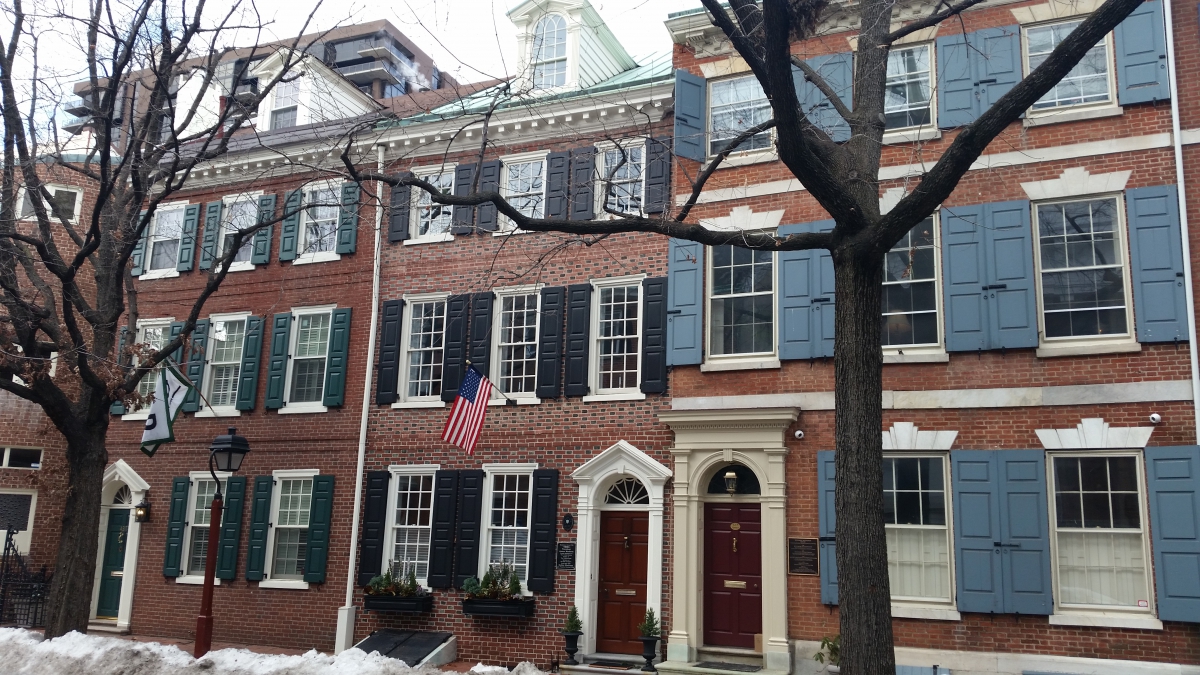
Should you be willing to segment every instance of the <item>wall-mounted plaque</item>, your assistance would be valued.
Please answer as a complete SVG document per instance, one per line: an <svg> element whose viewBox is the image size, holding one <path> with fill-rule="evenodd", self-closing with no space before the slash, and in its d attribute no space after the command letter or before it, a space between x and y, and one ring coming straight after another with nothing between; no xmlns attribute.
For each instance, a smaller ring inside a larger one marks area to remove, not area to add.
<svg viewBox="0 0 1200 675"><path fill-rule="evenodd" d="M557 569L564 570L574 571L576 563L576 545L573 541L569 543L557 543Z"/></svg>
<svg viewBox="0 0 1200 675"><path fill-rule="evenodd" d="M815 538L788 538L788 552L789 574L813 576L819 575L819 541Z"/></svg>

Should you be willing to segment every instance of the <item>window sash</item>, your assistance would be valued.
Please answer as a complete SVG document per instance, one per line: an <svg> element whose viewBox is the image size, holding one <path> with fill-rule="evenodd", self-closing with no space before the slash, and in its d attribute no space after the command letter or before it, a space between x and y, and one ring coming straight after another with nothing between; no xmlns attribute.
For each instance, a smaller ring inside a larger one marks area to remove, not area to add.
<svg viewBox="0 0 1200 675"><path fill-rule="evenodd" d="M951 528L948 462L945 455L888 454L884 456L885 537L887 541L889 573L893 601L930 603L951 603L954 583L952 542L950 538ZM918 523L900 523L898 498L917 493ZM920 498L922 494L937 494L938 500ZM900 465L917 469L915 475L909 470L897 470Z"/></svg>
<svg viewBox="0 0 1200 675"><path fill-rule="evenodd" d="M931 46L927 44L904 49L898 49L889 53L885 94L885 114L887 131L926 125L932 123L932 91ZM921 52L925 53L923 63L921 57L909 58Z"/></svg>
<svg viewBox="0 0 1200 675"><path fill-rule="evenodd" d="M144 343L154 350L161 349L167 342L169 326L165 324L145 326L139 328L141 335L138 343ZM144 397L149 397L155 392L158 382L158 374L162 367L161 363L145 374L138 384L139 394Z"/></svg>
<svg viewBox="0 0 1200 675"><path fill-rule="evenodd" d="M1106 36L1089 51L1078 64L1040 99L1031 106L1034 111L1047 111L1063 107L1109 103L1112 99L1112 65L1109 53L1109 38ZM1083 20L1078 20L1028 28L1025 32L1028 72L1031 72L1044 62L1061 41L1081 24Z"/></svg>
<svg viewBox="0 0 1200 675"><path fill-rule="evenodd" d="M413 189L412 208L416 231L415 238L435 238L449 233L452 223L453 207L434 203L430 194L422 189ZM453 185L453 171L423 176L423 178L445 193L451 192Z"/></svg>
<svg viewBox="0 0 1200 675"><path fill-rule="evenodd" d="M396 483L394 507L391 514L393 535L391 566L398 566L401 574L406 574L411 565L418 582L423 583L427 580L431 534L433 489L433 476L429 474L399 474L394 476Z"/></svg>
<svg viewBox="0 0 1200 675"><path fill-rule="evenodd" d="M596 374L596 388L599 393L607 393L637 390L640 382L641 330L641 289L639 283L619 286L599 286L596 316L594 370Z"/></svg>
<svg viewBox="0 0 1200 675"><path fill-rule="evenodd" d="M772 114L770 103L754 75L715 82L710 86L709 127L709 154L714 155L721 151L727 143L747 129L770 119ZM771 131L764 131L743 142L735 151L740 152L769 148L771 144Z"/></svg>
<svg viewBox="0 0 1200 675"><path fill-rule="evenodd" d="M177 264L178 252L182 235L184 212L184 208L174 208L159 211L155 214L151 236L148 241L149 249L149 264L146 270L151 271L175 268Z"/></svg>
<svg viewBox="0 0 1200 675"><path fill-rule="evenodd" d="M487 565L505 562L512 564L518 577L524 584L527 580L532 494L532 475L528 473L514 474L497 474L488 476L489 494L488 518L486 522L488 530Z"/></svg>
<svg viewBox="0 0 1200 675"><path fill-rule="evenodd" d="M271 573L271 578L288 579L303 578L307 548L307 535L310 517L313 480L312 476L301 478L286 478L278 479L279 486L276 495Z"/></svg>
<svg viewBox="0 0 1200 675"><path fill-rule="evenodd" d="M216 483L210 479L194 478L193 482L189 515L187 542L188 547L186 575L204 575L207 557L211 522L211 503L216 491Z"/></svg>
<svg viewBox="0 0 1200 675"><path fill-rule="evenodd" d="M931 216L918 224L885 255L882 306L882 343L884 347L934 346L940 344L938 325L937 229Z"/></svg>
<svg viewBox="0 0 1200 675"><path fill-rule="evenodd" d="M712 247L708 271L709 315L709 351L712 356L734 356L775 353L775 315L774 284L775 264L774 254L769 252L750 251L750 261L738 260L739 251L747 251L731 245ZM727 247L729 263L716 260Z"/></svg>
<svg viewBox="0 0 1200 675"><path fill-rule="evenodd" d="M603 154L603 179L608 186L604 196L604 207L623 213L640 214L644 203L644 147L634 147L624 148L624 159L622 163L622 149L605 150Z"/></svg>
<svg viewBox="0 0 1200 675"><path fill-rule="evenodd" d="M307 254L322 252L331 252L336 250L337 231L340 212L340 201L337 191L331 187L324 187L304 191L306 207L302 211L304 224L302 253Z"/></svg>
<svg viewBox="0 0 1200 675"><path fill-rule="evenodd" d="M232 241L236 232L254 227L257 223L258 206L256 197L243 197L228 203L226 207L220 234L221 241L219 246L222 256L226 255L232 245ZM240 248L233 258L234 263L250 261L253 251L253 234L245 237Z"/></svg>
<svg viewBox="0 0 1200 675"><path fill-rule="evenodd" d="M499 296L499 330L497 342L497 361L499 366L498 391L507 394L534 394L536 386L537 346L537 334L539 322L539 293L522 293Z"/></svg>
<svg viewBox="0 0 1200 675"><path fill-rule="evenodd" d="M405 398L409 400L440 398L441 392L446 300L418 301L410 303L410 315L406 323L405 348Z"/></svg>
<svg viewBox="0 0 1200 675"><path fill-rule="evenodd" d="M521 213L530 218L543 218L545 197L544 159L505 164L504 170L506 181L506 194L508 202Z"/></svg>

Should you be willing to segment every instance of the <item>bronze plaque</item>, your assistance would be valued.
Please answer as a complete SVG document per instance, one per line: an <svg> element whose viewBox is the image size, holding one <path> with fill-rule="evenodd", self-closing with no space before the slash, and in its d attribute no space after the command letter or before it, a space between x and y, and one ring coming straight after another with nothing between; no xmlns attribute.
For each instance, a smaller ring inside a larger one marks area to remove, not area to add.
<svg viewBox="0 0 1200 675"><path fill-rule="evenodd" d="M819 576L819 540L815 538L788 538L788 552L789 574L812 576Z"/></svg>

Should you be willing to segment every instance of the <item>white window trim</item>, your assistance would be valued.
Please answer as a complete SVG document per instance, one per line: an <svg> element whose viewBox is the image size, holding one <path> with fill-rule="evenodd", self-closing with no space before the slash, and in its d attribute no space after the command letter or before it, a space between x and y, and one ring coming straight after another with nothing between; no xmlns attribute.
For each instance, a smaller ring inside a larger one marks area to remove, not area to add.
<svg viewBox="0 0 1200 675"><path fill-rule="evenodd" d="M926 46L929 51L930 105L930 123L923 125L917 125L885 130L882 143L886 144L914 142L936 139L941 137L940 129L937 124L938 100L937 73L936 64L937 60L936 47L933 41L896 45L891 52L908 50Z"/></svg>
<svg viewBox="0 0 1200 675"><path fill-rule="evenodd" d="M891 612L893 617L900 617L936 620L961 620L961 616L957 609L956 599L957 583L955 560L953 498L951 480L951 469L948 452L937 450L914 450L910 451L885 451L882 458L936 458L942 460L944 505L946 516L945 530L947 534L949 598L945 600L903 598L891 600Z"/></svg>
<svg viewBox="0 0 1200 675"><path fill-rule="evenodd" d="M249 199L254 202L256 215L258 208L258 198L264 194L262 190L239 193L222 197L222 220L220 229L218 233L218 241L216 245L216 252L224 253L224 241L226 234L225 227L226 217L232 204ZM256 267L252 261L253 256L254 236L252 235L243 245L249 244L251 248L251 260L231 263L228 271L232 272L247 271L252 270Z"/></svg>
<svg viewBox="0 0 1200 675"><path fill-rule="evenodd" d="M772 321L772 350L768 352L744 353L725 355L712 355L711 323L713 318L712 304L713 298L712 290L714 257L711 246L707 246L705 255L704 320L702 328L704 345L704 361L701 365L701 372L712 372L726 370L761 369L769 369L782 367L778 358L779 338L779 316L778 293L780 280L778 254L772 250L772 289L771 293Z"/></svg>
<svg viewBox="0 0 1200 675"><path fill-rule="evenodd" d="M948 362L948 355L945 349L945 311L942 291L943 285L941 251L941 231L940 214L936 212L931 214L934 236L934 270L935 304L937 319L937 343L901 346L883 346L885 363L925 362Z"/></svg>
<svg viewBox="0 0 1200 675"><path fill-rule="evenodd" d="M414 186L410 192L409 209L408 237L402 244L406 246L454 241L454 235L448 232L442 234L421 236L417 234L419 226L419 210L418 203L420 196L424 191ZM442 174L450 174L452 190L457 163L440 165L415 168L411 170L416 178L426 179L431 176ZM453 216L450 224L453 228Z"/></svg>
<svg viewBox="0 0 1200 675"><path fill-rule="evenodd" d="M292 325L289 336L288 359L287 371L285 381L285 389L283 393L284 406L275 411L279 414L323 413L328 411L328 407L319 402L289 403L293 373L294 357L298 335L298 324L301 316L307 315L330 314L330 332L332 332L332 312L337 308L337 304L332 305L292 308ZM327 365L328 369L328 346L327 348ZM324 395L324 385L321 393Z"/></svg>
<svg viewBox="0 0 1200 675"><path fill-rule="evenodd" d="M284 75L284 79L293 79L297 86L296 101L296 121L294 125L280 128L286 129L298 127L308 123L306 101L308 97L308 87L306 86L307 70L302 69L298 72ZM282 108L276 107L276 95L278 91L278 85L270 93L270 103L267 107L265 128L272 131L276 130L273 124L275 111Z"/></svg>
<svg viewBox="0 0 1200 675"><path fill-rule="evenodd" d="M200 402L202 407L193 415L198 418L236 417L241 416L241 411L236 408L236 404L227 406L212 406L207 403L208 393ZM246 321L252 316L250 312L234 312L236 313L216 314L209 315L210 326L218 321ZM204 365L204 373L202 385L205 388L211 387L213 375L212 373L211 352L206 351ZM243 354L245 347L245 332L243 338Z"/></svg>
<svg viewBox="0 0 1200 675"><path fill-rule="evenodd" d="M541 467L536 463L495 463L493 464L483 464L482 468L485 473L485 484L483 498L484 510L480 534L480 547L478 569L481 573L487 570L490 564L491 530L492 477L498 475L528 475L530 479L530 489L528 507L527 529L529 533L526 566L526 578L521 580L522 597L531 597L532 593L527 586L530 563L528 557L532 549L532 527L534 500L533 472Z"/></svg>
<svg viewBox="0 0 1200 675"><path fill-rule="evenodd" d="M542 179L543 183L542 192L543 200L542 204L544 217L546 204L546 191L548 187L548 159L549 151L540 150L503 156L499 158L501 163L500 192L507 200L510 195L508 183L508 168L510 164L518 164L536 161L541 161L543 165ZM518 229L513 221L504 215L498 214L499 221L497 231L493 232L493 236L503 236L520 233L529 233L530 231Z"/></svg>
<svg viewBox="0 0 1200 675"><path fill-rule="evenodd" d="M304 185L301 189L301 208L299 213L298 252L296 258L292 261L292 265L300 265L333 261L341 259L341 254L336 252L337 236L335 226L334 242L335 246L333 251L307 251L307 229L308 213L306 202L309 193L316 190L332 190L337 195L340 203L340 182L336 180L327 180L325 181L318 181Z"/></svg>
<svg viewBox="0 0 1200 675"><path fill-rule="evenodd" d="M437 471L441 469L441 464L419 464L415 465L389 465L388 470L391 477L389 484L387 503L387 513L385 523L384 571L390 569L386 562L391 560L394 553L395 545L397 486L399 476L434 476ZM417 584L427 590L433 590L428 584L428 578L417 577ZM433 523L432 519L433 503L431 502L430 524L431 540L430 555L432 552L432 533ZM436 481L433 486L435 499L436 497Z"/></svg>
<svg viewBox="0 0 1200 675"><path fill-rule="evenodd" d="M164 212L178 209L185 210L190 204L185 200L177 200L171 202L161 203L156 208L151 222L148 226L144 238L145 244L143 252L143 274L138 276L138 280L150 280L179 277L179 273L176 265L159 270L150 270L150 261L152 256L155 233L157 229L159 216ZM180 248L183 244L181 232ZM204 217L202 212L198 218ZM198 205L202 210L204 205ZM178 248L176 258L178 262Z"/></svg>
<svg viewBox="0 0 1200 675"><path fill-rule="evenodd" d="M1051 573L1054 605L1051 621L1052 625L1108 626L1137 628L1162 629L1162 623L1157 618L1154 565L1150 540L1148 493L1142 449L1116 449L1096 450L1083 448L1059 451L1047 451L1045 463L1050 537ZM1091 605L1062 605L1061 599L1058 544L1057 503L1054 485L1053 460L1057 457L1133 457L1135 461L1141 536L1147 598L1147 608Z"/></svg>
<svg viewBox="0 0 1200 675"><path fill-rule="evenodd" d="M206 471L194 471L188 473L189 483L187 516L180 556L180 575L175 579L176 583L183 584L202 585L204 581L204 574L187 574L189 560L191 553L191 542L194 525L191 520L195 513L197 495L196 488L198 480L212 480L212 475ZM227 486L231 473L217 471L216 476L223 486ZM210 522L209 546L213 545L212 531L213 527ZM214 583L220 586L220 579L214 578Z"/></svg>
<svg viewBox="0 0 1200 675"><path fill-rule="evenodd" d="M170 326L175 320L174 316L165 318L138 319L136 326L135 341L139 339L140 335L144 328L161 327L167 330L169 340L169 332ZM125 421L143 421L147 419L149 415L149 406L126 412L120 418ZM154 373L149 373L144 377L151 377ZM133 344L137 344L137 342L127 344L127 346Z"/></svg>
<svg viewBox="0 0 1200 675"><path fill-rule="evenodd" d="M1106 45L1108 61L1107 67L1108 85L1110 100L1106 102L1089 103L1035 110L1032 104L1026 112L1025 120L1052 118L1043 123L1066 122L1081 119L1090 119L1090 117L1077 117L1069 118L1063 115L1064 111L1091 111L1108 110L1121 107L1119 103L1116 78L1115 44L1111 30L1103 39ZM1028 30L1078 21L1087 17L1080 15L1056 18L1052 20L1021 25L1021 53L1023 77L1028 77L1031 71L1029 64ZM1033 126L1038 123L1025 122L1024 126Z"/></svg>
<svg viewBox="0 0 1200 675"><path fill-rule="evenodd" d="M493 392L488 405L507 405L507 399L515 400L518 405L526 405L541 404L541 399L536 396L536 365L535 368L535 384L534 391L529 392L501 394L499 386L500 378L500 332L503 298L509 296L532 294L537 297L538 309L535 321L535 340L540 336L541 318L541 299L540 292L544 284L536 284L493 289L495 299L493 308L492 325L493 338L490 347L490 369L492 373Z"/></svg>
<svg viewBox="0 0 1200 675"><path fill-rule="evenodd" d="M23 446L0 447L0 468L11 469L25 471L34 471L39 470L44 459L44 449L40 448ZM40 458L37 467L13 467L9 466L10 456L10 451L14 449L23 450L37 450L40 454Z"/></svg>
<svg viewBox="0 0 1200 675"><path fill-rule="evenodd" d="M578 51L577 42L575 34L577 30L568 16L555 12L549 12L531 23L529 28L528 79L530 90L540 97L564 91L573 87L575 83L575 57ZM551 16L556 16L563 21L566 34L564 46L566 52L564 57L546 60L535 60L537 44L537 28L542 20ZM537 65L564 61L564 84L550 87L535 87L535 73Z"/></svg>
<svg viewBox="0 0 1200 675"><path fill-rule="evenodd" d="M320 472L316 469L292 469L288 470L276 470L272 472L273 485L268 537L263 573L263 580L258 582L258 588L297 589L309 589L309 583L302 580L292 579L271 579L270 575L273 568L276 530L275 524L278 519L278 510L281 491L281 481L285 479L308 478L315 478ZM311 518L311 498L310 500L310 520Z"/></svg>
<svg viewBox="0 0 1200 675"><path fill-rule="evenodd" d="M408 366L409 347L411 334L411 305L415 303L432 302L447 302L450 293L427 293L425 294L402 295L402 299L409 311L402 314L401 344L400 361L398 365L397 391L398 401L392 404L392 408L444 408L446 404L441 400L441 395L424 397L407 397L409 371ZM445 318L444 317L443 340L443 356L444 350Z"/></svg>
<svg viewBox="0 0 1200 675"><path fill-rule="evenodd" d="M1039 355L1052 356L1083 348L1088 352L1092 348L1122 346L1129 348L1118 351L1139 351L1133 347L1138 344L1133 314L1132 275L1127 229L1126 206L1123 193L1117 192L1063 198L1047 199L1031 203L1032 242L1034 251L1035 277L1039 346ZM1041 250L1037 208L1042 205L1110 199L1116 200L1116 223L1114 229L1122 267L1125 309L1127 332L1121 335L1101 336L1076 336L1056 338L1047 338L1045 332L1045 315L1043 299Z"/></svg>
<svg viewBox="0 0 1200 675"><path fill-rule="evenodd" d="M778 154L775 146L776 132L774 128L765 131L771 140L765 148L741 150L735 150L728 155L722 166L733 167L778 160ZM754 78L755 74L748 72L740 72L726 77L707 79L706 84L705 128L704 147L705 159L711 159L717 155L710 152L713 133L712 126L712 96L711 92L713 84L728 81L744 78Z"/></svg>
<svg viewBox="0 0 1200 675"><path fill-rule="evenodd" d="M643 374L642 343L645 300L641 284L647 275L645 273L627 276L591 280L593 297L589 329L589 367L588 380L591 385L588 390L595 393L583 397L583 403L604 401L643 400L647 397L640 389ZM600 355L599 345L600 293L603 288L636 286L638 290L637 338L639 347L637 378L637 386L629 388L602 390L599 385L599 367Z"/></svg>
<svg viewBox="0 0 1200 675"><path fill-rule="evenodd" d="M628 150L637 149L642 149L642 171L641 178L642 186L641 201L643 214L629 214L632 215L643 215L646 203L647 145L646 139L641 138L623 140L619 142L609 141L600 141L595 144L597 164L596 173L594 180L594 199L593 212L597 219L606 220L614 219L618 216L607 213L605 209L607 193L605 187L610 169L605 163L606 151L622 149Z"/></svg>
<svg viewBox="0 0 1200 675"><path fill-rule="evenodd" d="M70 224L77 225L81 216L84 193L84 188L75 186L53 183L42 183L43 187L52 190L56 193L61 190L74 191L77 195L74 212L69 221ZM27 187L23 186L18 190L16 204L17 202L17 210L23 208ZM19 220L26 222L36 222L36 214L29 217L19 217ZM47 208L47 215L54 224L58 222L51 211ZM49 207L43 200L44 206Z"/></svg>

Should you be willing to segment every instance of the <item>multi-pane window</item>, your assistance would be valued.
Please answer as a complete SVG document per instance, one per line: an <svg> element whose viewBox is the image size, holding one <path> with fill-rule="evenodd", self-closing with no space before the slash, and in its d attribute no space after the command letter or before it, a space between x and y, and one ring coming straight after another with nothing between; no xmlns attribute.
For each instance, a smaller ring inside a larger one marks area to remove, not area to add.
<svg viewBox="0 0 1200 675"><path fill-rule="evenodd" d="M640 336L640 285L599 286L597 309L596 357L597 388L600 392L637 389L639 382Z"/></svg>
<svg viewBox="0 0 1200 675"><path fill-rule="evenodd" d="M304 314L297 317L295 331L295 347L292 352L292 374L289 403L318 403L322 401L329 339L330 313L319 314Z"/></svg>
<svg viewBox="0 0 1200 675"><path fill-rule="evenodd" d="M230 407L235 405L239 378L245 332L245 320L234 320L232 321L214 321L209 350L209 361L210 373L208 379L209 387L208 400L212 407Z"/></svg>
<svg viewBox="0 0 1200 675"><path fill-rule="evenodd" d="M508 563L513 566L517 576L524 582L527 577L529 534L529 511L531 480L530 474L499 474L491 476L491 505L489 521L489 539L488 564Z"/></svg>
<svg viewBox="0 0 1200 675"><path fill-rule="evenodd" d="M950 537L946 514L945 457L885 457L883 467L884 517L892 598L900 600L949 601L951 597L950 550Z"/></svg>
<svg viewBox="0 0 1200 675"><path fill-rule="evenodd" d="M302 212L304 221L302 253L308 254L334 251L336 247L336 240L340 206L338 192L334 187L326 186L305 190L304 197L305 207Z"/></svg>
<svg viewBox="0 0 1200 675"><path fill-rule="evenodd" d="M433 490L433 475L396 475L396 495L392 563L405 572L412 568L417 579L427 580L429 555Z"/></svg>
<svg viewBox="0 0 1200 675"><path fill-rule="evenodd" d="M445 326L445 300L414 301L410 305L410 316L408 322L406 373L406 397L410 399L439 397L441 393L444 330Z"/></svg>
<svg viewBox="0 0 1200 675"><path fill-rule="evenodd" d="M506 394L526 393L533 394L535 389L537 359L538 293L523 293L522 294L504 295L500 297L498 345L499 391Z"/></svg>
<svg viewBox="0 0 1200 675"><path fill-rule="evenodd" d="M506 193L509 204L526 216L533 218L543 218L545 197L544 166L544 161L540 159L532 161L511 163L505 165L506 181Z"/></svg>
<svg viewBox="0 0 1200 675"><path fill-rule="evenodd" d="M146 269L150 271L176 268L179 247L182 234L184 215L183 207L156 211L152 228L152 234L149 240L149 265Z"/></svg>
<svg viewBox="0 0 1200 675"><path fill-rule="evenodd" d="M205 571L211 522L211 503L216 491L216 483L210 479L193 479L193 501L190 514L187 563L186 568L186 575L203 575Z"/></svg>
<svg viewBox="0 0 1200 675"><path fill-rule="evenodd" d="M0 448L0 467L12 468L41 469L42 450L38 449L8 447L10 448Z"/></svg>
<svg viewBox="0 0 1200 675"><path fill-rule="evenodd" d="M931 73L931 47L927 44L908 48L891 50L888 55L885 100L886 129L897 129L931 124L932 116L931 95L933 91Z"/></svg>
<svg viewBox="0 0 1200 675"><path fill-rule="evenodd" d="M310 515L313 478L279 479L279 494L276 521L274 525L274 544L271 577L279 579L301 579L304 573L307 549L307 537Z"/></svg>
<svg viewBox="0 0 1200 675"><path fill-rule="evenodd" d="M81 191L74 189L55 186L43 186L51 195L50 201L43 200L43 205L52 221L58 222L60 216L70 223L74 223L81 196ZM23 194L20 218L25 219L33 219L36 215L30 190L26 189Z"/></svg>
<svg viewBox="0 0 1200 675"><path fill-rule="evenodd" d="M139 343L144 343L149 350L157 351L167 344L169 331L167 325L148 325L140 328ZM138 387L140 395L148 398L155 392L158 381L159 366L144 375L140 381Z"/></svg>
<svg viewBox="0 0 1200 675"><path fill-rule="evenodd" d="M567 67L567 35L565 19L557 15L549 15L540 19L534 31L533 52L533 89L553 88L565 84Z"/></svg>
<svg viewBox="0 0 1200 675"><path fill-rule="evenodd" d="M1048 92L1031 107L1037 111L1077 105L1103 103L1111 101L1110 80L1110 62L1108 41L1107 36L1085 54L1078 64ZM1026 28L1026 37L1029 73L1045 61L1051 53L1083 20Z"/></svg>
<svg viewBox="0 0 1200 675"><path fill-rule="evenodd" d="M714 356L773 352L774 348L774 334L773 253L769 251L757 251L729 245L712 247L710 310L710 353Z"/></svg>
<svg viewBox="0 0 1200 675"><path fill-rule="evenodd" d="M906 346L938 343L937 296L935 262L936 258L934 221L930 216L908 232L887 254L885 260L882 306L882 346Z"/></svg>
<svg viewBox="0 0 1200 675"><path fill-rule="evenodd" d="M415 218L416 238L435 237L448 233L452 223L452 206L434 203L431 196L427 191L419 189L413 189L413 218ZM453 183L453 172L439 173L422 177L445 194L451 191Z"/></svg>
<svg viewBox="0 0 1200 675"><path fill-rule="evenodd" d="M746 130L770 119L772 115L770 103L755 76L746 76L712 83L710 90L709 122L710 154L716 155L733 139ZM736 150L744 151L768 148L772 144L770 131L763 131L744 141Z"/></svg>
<svg viewBox="0 0 1200 675"><path fill-rule="evenodd" d="M1053 458L1055 529L1057 548L1058 598L1061 605L1092 605L1132 608L1149 608L1149 577L1145 546L1138 460L1134 455L1119 456L1057 456Z"/></svg>
<svg viewBox="0 0 1200 675"><path fill-rule="evenodd" d="M641 214L644 191L644 149L641 145L636 147L617 148L606 150L603 156L603 179L607 184L604 206L608 210L631 214Z"/></svg>
<svg viewBox="0 0 1200 675"><path fill-rule="evenodd" d="M271 115L271 129L280 129L297 126L298 105L300 93L300 80L297 78L290 81L281 81L276 85L274 93L274 103Z"/></svg>
<svg viewBox="0 0 1200 675"><path fill-rule="evenodd" d="M1039 241L1041 287L1045 338L1127 335L1128 331L1124 260L1119 233L1118 202L1116 198L1097 199L1038 205L1036 210Z"/></svg>
<svg viewBox="0 0 1200 675"><path fill-rule="evenodd" d="M239 231L247 231L256 225L258 207L256 197L242 196L227 204L221 236L222 240L220 246L221 256L227 255L231 249L233 244L234 234ZM253 234L243 237L243 243L233 258L234 263L251 261L253 250Z"/></svg>

